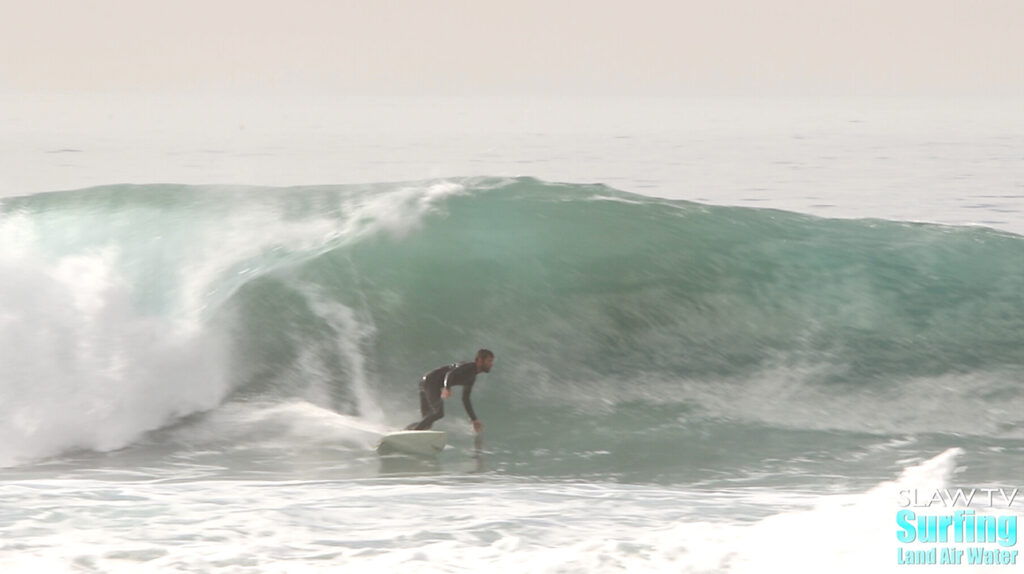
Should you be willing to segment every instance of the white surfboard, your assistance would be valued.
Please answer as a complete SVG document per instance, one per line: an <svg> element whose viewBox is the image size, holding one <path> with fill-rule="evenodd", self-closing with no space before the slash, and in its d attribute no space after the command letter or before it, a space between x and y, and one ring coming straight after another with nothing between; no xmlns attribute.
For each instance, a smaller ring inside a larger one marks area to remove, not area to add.
<svg viewBox="0 0 1024 574"><path fill-rule="evenodd" d="M443 450L446 444L446 433L442 431L429 430L415 431L403 430L384 435L377 447L377 452L381 454L399 453L426 456L436 455Z"/></svg>

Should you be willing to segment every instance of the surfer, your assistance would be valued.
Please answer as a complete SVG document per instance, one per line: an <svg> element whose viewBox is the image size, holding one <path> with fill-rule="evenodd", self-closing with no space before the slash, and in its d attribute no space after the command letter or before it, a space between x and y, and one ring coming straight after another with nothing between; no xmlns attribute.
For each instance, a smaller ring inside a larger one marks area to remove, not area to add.
<svg viewBox="0 0 1024 574"><path fill-rule="evenodd" d="M423 376L419 383L421 413L424 418L407 426L405 430L429 430L435 422L444 417L443 399L451 397L451 386L463 386L462 402L472 422L475 433L481 432L484 425L476 416L471 403L470 396L477 374L490 372L494 361L494 353L487 349L480 349L477 353L474 361L449 364L433 370Z"/></svg>

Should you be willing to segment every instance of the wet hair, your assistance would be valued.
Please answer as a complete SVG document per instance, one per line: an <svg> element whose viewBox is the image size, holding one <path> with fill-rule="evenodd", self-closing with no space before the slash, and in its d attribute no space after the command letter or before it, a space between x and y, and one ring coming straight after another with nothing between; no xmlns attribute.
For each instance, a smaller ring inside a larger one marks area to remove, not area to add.
<svg viewBox="0 0 1024 574"><path fill-rule="evenodd" d="M485 360L489 358L493 358L494 354L491 350L484 348L478 350L476 355L476 359L481 359Z"/></svg>

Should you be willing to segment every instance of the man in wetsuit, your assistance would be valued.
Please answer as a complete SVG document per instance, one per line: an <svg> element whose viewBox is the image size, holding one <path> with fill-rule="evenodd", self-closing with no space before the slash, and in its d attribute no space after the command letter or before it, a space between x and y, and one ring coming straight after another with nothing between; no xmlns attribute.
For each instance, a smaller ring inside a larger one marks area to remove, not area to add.
<svg viewBox="0 0 1024 574"><path fill-rule="evenodd" d="M483 424L476 416L470 400L471 393L477 374L490 372L494 361L494 354L490 350L480 349L477 353L474 361L451 364L440 367L424 375L419 384L422 420L412 423L405 430L426 430L431 428L434 422L444 417L443 399L451 397L451 387L460 385L464 387L462 402L472 422L474 431L478 433L482 430Z"/></svg>

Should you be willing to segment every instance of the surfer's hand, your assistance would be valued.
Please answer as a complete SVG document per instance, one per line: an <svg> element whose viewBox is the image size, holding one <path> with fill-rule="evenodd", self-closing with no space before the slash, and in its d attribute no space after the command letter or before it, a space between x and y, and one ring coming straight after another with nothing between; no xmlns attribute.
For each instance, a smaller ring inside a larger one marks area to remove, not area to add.
<svg viewBox="0 0 1024 574"><path fill-rule="evenodd" d="M440 395L442 399L446 399L450 397L451 395L451 390L447 388L446 388L442 390L441 395Z"/></svg>
<svg viewBox="0 0 1024 574"><path fill-rule="evenodd" d="M485 425L481 422L483 421L475 420L473 422L472 420L473 427L475 432L480 433Z"/></svg>

